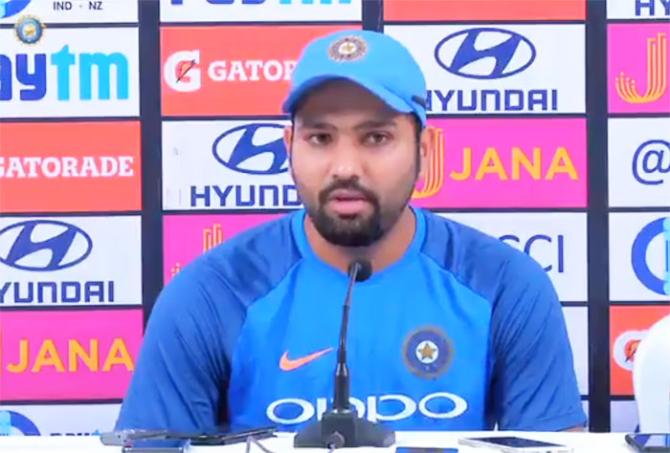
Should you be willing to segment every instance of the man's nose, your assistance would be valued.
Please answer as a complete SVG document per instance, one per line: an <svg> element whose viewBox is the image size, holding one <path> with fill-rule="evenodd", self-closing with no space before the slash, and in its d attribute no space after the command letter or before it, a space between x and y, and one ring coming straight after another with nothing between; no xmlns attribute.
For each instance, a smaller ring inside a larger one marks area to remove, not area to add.
<svg viewBox="0 0 670 453"><path fill-rule="evenodd" d="M331 177L338 179L348 179L362 176L364 164L363 161L363 153L359 150L355 144L350 141L342 141L333 152L333 159L331 173Z"/></svg>

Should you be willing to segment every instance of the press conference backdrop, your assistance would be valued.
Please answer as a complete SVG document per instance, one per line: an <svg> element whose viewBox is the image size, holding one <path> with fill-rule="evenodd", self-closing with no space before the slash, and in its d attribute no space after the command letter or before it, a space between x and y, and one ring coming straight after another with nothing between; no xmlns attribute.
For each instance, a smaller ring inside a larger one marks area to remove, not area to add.
<svg viewBox="0 0 670 453"><path fill-rule="evenodd" d="M311 38L338 29L379 29L405 43L427 74L429 123L439 132L427 177L418 183L412 202L480 229L529 254L545 268L563 302L581 392L592 430L635 431L638 422L630 382L636 347L651 324L670 312L670 89L668 82L670 1L659 0L241 0L0 0L0 434L88 435L111 429L134 368L146 320L160 288L197 256L246 229L300 207L280 136L287 121L279 110L299 50Z"/></svg>

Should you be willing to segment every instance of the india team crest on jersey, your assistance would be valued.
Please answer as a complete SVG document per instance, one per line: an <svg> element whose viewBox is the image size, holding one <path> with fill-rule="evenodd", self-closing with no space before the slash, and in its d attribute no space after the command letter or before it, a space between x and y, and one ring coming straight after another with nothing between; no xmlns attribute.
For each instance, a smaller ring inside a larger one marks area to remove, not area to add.
<svg viewBox="0 0 670 453"><path fill-rule="evenodd" d="M453 358L453 348L449 339L443 331L436 327L425 327L414 331L409 334L404 344L403 351L404 360L411 372L418 376L431 379L435 379L447 370Z"/></svg>

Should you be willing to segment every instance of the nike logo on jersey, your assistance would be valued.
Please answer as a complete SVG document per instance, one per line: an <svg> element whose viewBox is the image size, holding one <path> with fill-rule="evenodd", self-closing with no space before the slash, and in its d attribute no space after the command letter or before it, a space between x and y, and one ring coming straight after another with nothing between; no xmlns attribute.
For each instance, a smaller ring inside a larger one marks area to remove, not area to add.
<svg viewBox="0 0 670 453"><path fill-rule="evenodd" d="M299 358L293 359L289 359L288 355L288 351L284 352L284 353L280 359L279 368L283 371L292 371L301 367L325 355L334 349L330 347Z"/></svg>

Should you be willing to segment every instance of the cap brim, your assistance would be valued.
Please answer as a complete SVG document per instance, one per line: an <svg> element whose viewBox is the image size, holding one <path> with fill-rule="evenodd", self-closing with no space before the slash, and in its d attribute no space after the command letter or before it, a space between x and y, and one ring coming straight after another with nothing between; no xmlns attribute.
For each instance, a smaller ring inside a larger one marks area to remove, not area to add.
<svg viewBox="0 0 670 453"><path fill-rule="evenodd" d="M342 74L330 73L315 76L306 80L301 84L293 89L282 105L282 109L284 113L289 113L293 111L297 102L309 91L315 88L319 85L325 82L338 79L344 79L352 82L364 88L383 101L392 109L399 112L406 113L415 111L407 102L387 89L382 85L373 82L363 77L354 76L349 74Z"/></svg>

